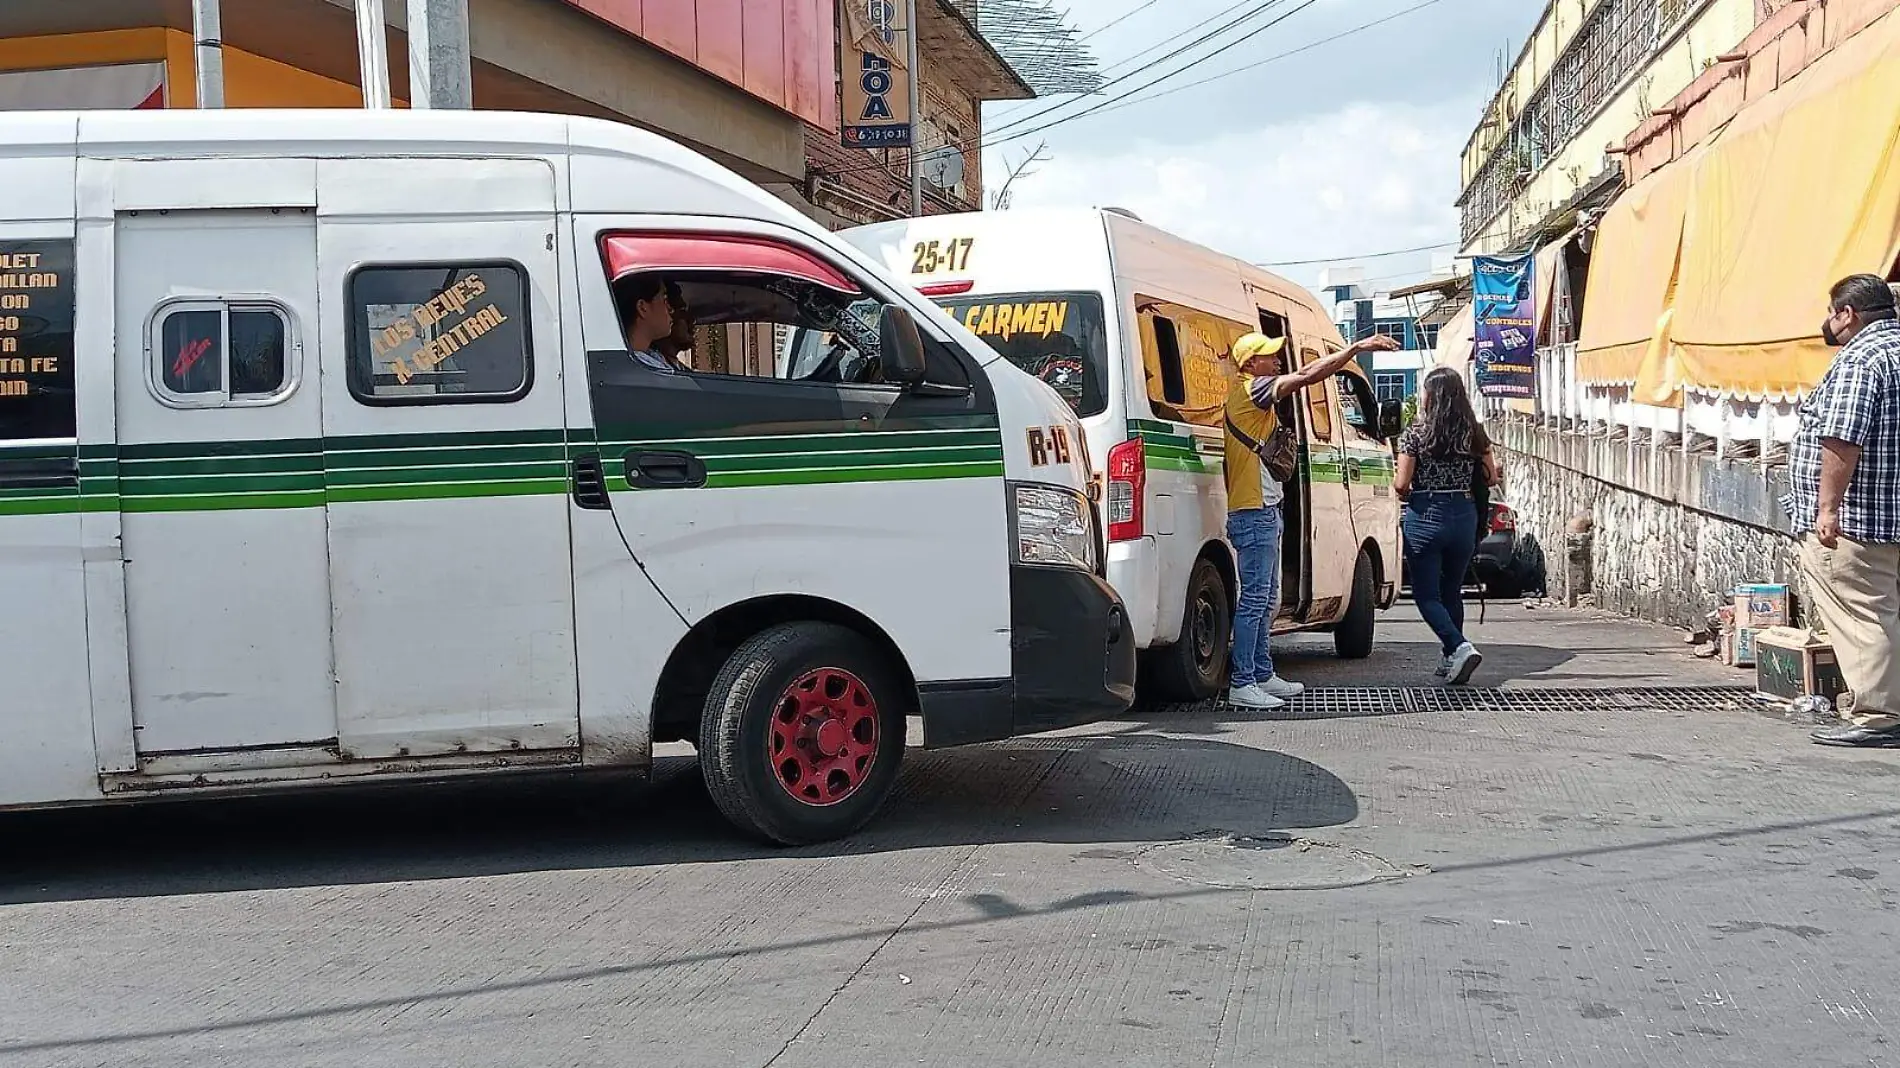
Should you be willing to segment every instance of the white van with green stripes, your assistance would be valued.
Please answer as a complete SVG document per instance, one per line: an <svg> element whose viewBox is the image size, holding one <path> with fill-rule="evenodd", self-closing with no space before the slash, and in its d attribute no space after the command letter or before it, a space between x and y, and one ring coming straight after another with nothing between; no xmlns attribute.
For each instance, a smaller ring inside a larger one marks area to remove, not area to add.
<svg viewBox="0 0 1900 1068"><path fill-rule="evenodd" d="M861 826L892 789L912 715L929 747L993 740L1117 715L1133 700L1134 640L1104 571L1081 425L1054 392L996 355L885 271L761 190L673 142L597 120L500 112L227 111L0 114L0 536L0 809L518 769L644 769L657 741L695 742L715 802L740 828L783 843L825 840Z"/></svg>
<svg viewBox="0 0 1900 1068"><path fill-rule="evenodd" d="M1202 700L1224 691L1237 573L1225 532L1223 407L1231 374L1231 345L1249 331L1290 339L1286 350L1296 367L1342 349L1343 341L1311 291L1245 262L1175 236L1117 210L1012 210L914 219L851 229L842 235L914 285L1017 365L1055 385L1083 420L1101 484L1110 582L1125 601L1142 651L1142 688L1163 699ZM1282 590L1275 631L1328 630L1343 658L1367 657L1374 646L1375 611L1392 605L1400 576L1399 503L1391 488L1399 406L1379 404L1363 369L1350 364L1323 387L1281 402L1281 420L1300 428L1306 459L1288 490Z"/></svg>

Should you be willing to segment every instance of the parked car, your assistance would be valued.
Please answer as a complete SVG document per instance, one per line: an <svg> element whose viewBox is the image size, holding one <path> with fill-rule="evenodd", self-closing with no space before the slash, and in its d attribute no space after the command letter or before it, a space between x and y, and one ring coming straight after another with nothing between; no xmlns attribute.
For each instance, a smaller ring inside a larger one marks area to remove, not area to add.
<svg viewBox="0 0 1900 1068"><path fill-rule="evenodd" d="M1476 584L1482 588L1487 598L1516 598L1528 592L1540 592L1543 584L1541 569L1519 543L1516 510L1505 501L1492 499L1486 523L1486 533L1480 541L1467 578L1467 585ZM1402 564L1402 586L1410 591L1409 569Z"/></svg>

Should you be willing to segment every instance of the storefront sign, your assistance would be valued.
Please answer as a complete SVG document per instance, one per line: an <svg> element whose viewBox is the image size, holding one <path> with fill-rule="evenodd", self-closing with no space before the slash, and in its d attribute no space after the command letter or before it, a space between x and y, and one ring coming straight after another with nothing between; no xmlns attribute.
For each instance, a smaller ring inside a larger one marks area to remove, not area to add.
<svg viewBox="0 0 1900 1068"><path fill-rule="evenodd" d="M898 29L899 5L897 0L844 0L839 6L843 59L843 112L841 118L842 143L849 148L877 148L908 147L912 142L912 117L910 113L910 72L907 60L908 45L903 36L910 28Z"/></svg>
<svg viewBox="0 0 1900 1068"><path fill-rule="evenodd" d="M1534 256L1527 255L1509 258L1477 257L1473 264L1474 374L1482 396L1529 399L1535 396L1535 345Z"/></svg>

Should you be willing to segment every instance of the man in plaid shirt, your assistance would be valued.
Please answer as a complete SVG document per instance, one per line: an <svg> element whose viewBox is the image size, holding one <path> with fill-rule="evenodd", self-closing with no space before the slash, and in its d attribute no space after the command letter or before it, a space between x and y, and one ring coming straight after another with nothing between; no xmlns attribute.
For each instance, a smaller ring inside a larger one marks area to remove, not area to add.
<svg viewBox="0 0 1900 1068"><path fill-rule="evenodd" d="M1795 533L1804 537L1799 561L1810 595L1810 609L1831 637L1846 682L1855 696L1850 723L1813 732L1816 743L1843 746L1900 746L1900 529L1900 330L1894 293L1878 275L1854 275L1834 285L1821 335L1831 345L1843 346L1824 377L1802 407L1790 454L1790 490L1783 502Z"/></svg>

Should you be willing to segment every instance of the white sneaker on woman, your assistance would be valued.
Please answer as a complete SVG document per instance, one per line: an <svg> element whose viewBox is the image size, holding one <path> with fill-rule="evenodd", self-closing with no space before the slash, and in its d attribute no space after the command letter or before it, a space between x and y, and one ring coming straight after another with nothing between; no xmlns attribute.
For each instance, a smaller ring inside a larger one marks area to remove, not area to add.
<svg viewBox="0 0 1900 1068"><path fill-rule="evenodd" d="M1449 683L1453 685L1465 685L1483 661L1483 655L1468 641L1460 645L1451 656L1449 662Z"/></svg>
<svg viewBox="0 0 1900 1068"><path fill-rule="evenodd" d="M1274 710L1284 708L1285 702L1269 693L1258 684L1245 685L1229 690L1228 703L1237 709L1250 710Z"/></svg>
<svg viewBox="0 0 1900 1068"><path fill-rule="evenodd" d="M1304 693L1306 688L1304 684L1283 679L1275 674L1257 684L1259 688L1268 694L1283 701L1292 699Z"/></svg>

